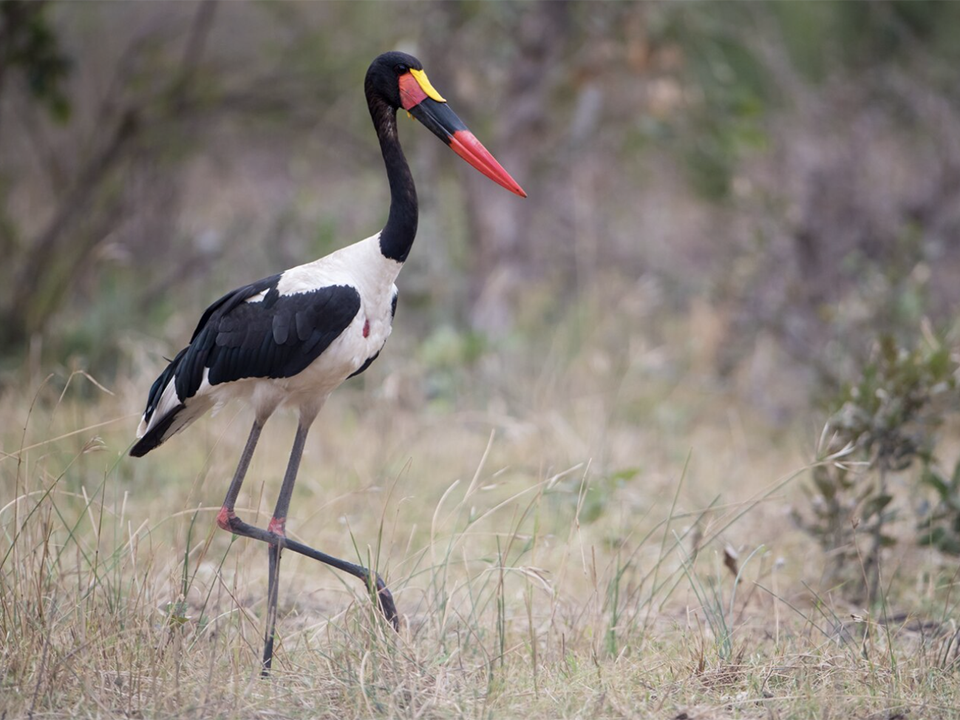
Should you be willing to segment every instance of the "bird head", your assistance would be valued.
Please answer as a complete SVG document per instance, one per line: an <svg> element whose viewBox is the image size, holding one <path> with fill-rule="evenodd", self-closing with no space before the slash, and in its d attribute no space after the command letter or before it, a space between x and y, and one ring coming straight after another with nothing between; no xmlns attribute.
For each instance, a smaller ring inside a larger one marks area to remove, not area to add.
<svg viewBox="0 0 960 720"><path fill-rule="evenodd" d="M394 109L403 109L420 122L438 137L458 155L477 170L501 186L522 197L526 197L526 193L486 149L460 119L430 82L419 60L408 54L395 51L381 54L371 64L368 70L365 83L368 97L377 97Z"/></svg>

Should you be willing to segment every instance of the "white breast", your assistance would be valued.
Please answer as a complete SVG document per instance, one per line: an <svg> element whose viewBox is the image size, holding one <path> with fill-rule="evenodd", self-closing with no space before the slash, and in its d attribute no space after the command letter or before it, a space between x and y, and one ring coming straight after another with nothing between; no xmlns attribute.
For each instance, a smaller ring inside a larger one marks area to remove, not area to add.
<svg viewBox="0 0 960 720"><path fill-rule="evenodd" d="M313 262L290 269L282 274L277 287L281 296L309 292L328 285L346 285L356 289L361 299L360 309L351 323L312 364L296 376L257 382L257 388L249 387L254 405L266 407L273 403L304 407L315 405L317 410L331 392L382 348L392 330L392 300L397 291L394 281L403 265L381 255L378 234ZM251 301L263 300L255 296Z"/></svg>

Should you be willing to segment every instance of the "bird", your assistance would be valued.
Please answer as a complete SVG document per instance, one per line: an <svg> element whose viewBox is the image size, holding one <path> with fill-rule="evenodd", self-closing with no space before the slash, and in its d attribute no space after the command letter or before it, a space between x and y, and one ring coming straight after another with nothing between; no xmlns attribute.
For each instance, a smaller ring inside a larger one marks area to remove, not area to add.
<svg viewBox="0 0 960 720"><path fill-rule="evenodd" d="M281 552L286 548L362 579L376 599L381 614L398 631L399 619L393 596L378 573L297 542L286 535L287 515L308 432L330 393L349 378L359 375L378 357L391 331L398 300L397 277L414 243L418 221L417 191L398 138L397 114L401 109L425 126L471 166L518 197L527 194L468 129L429 80L421 62L410 54L392 50L373 59L363 80L365 96L381 151L391 194L386 223L378 233L317 259L243 286L220 297L203 312L188 345L178 352L151 386L130 456L143 457L210 411L238 398L253 407L254 420L216 521L221 529L268 544L268 592L261 674L268 677L273 659ZM236 514L236 502L265 422L282 406L296 411L299 423L273 514L265 530L245 522Z"/></svg>

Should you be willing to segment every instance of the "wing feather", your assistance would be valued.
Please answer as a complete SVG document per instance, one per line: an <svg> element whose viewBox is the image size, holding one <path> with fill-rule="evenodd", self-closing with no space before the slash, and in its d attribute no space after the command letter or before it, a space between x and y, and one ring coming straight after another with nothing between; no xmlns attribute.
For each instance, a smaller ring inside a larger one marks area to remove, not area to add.
<svg viewBox="0 0 960 720"><path fill-rule="evenodd" d="M322 354L350 324L359 311L361 302L358 291L350 285L332 285L290 295L280 295L277 288L281 275L276 275L238 289L218 299L203 314L187 347L180 351L151 387L143 420L148 436L136 448L144 453L158 445L195 418L182 425L173 422L173 415L184 410L185 403L196 395L205 378L211 386L248 378L278 378L291 377L301 372ZM164 417L151 418L170 383L174 386L179 404ZM260 294L263 298L252 303L245 301ZM153 428L161 428L159 434L151 432Z"/></svg>

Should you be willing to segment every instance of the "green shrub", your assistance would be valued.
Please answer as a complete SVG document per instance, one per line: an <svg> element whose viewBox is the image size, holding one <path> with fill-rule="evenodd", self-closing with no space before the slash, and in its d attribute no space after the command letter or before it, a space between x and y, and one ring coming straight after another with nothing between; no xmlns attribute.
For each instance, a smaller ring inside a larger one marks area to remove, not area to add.
<svg viewBox="0 0 960 720"><path fill-rule="evenodd" d="M938 429L957 404L957 363L946 345L931 337L923 346L912 350L900 347L891 336L883 336L857 381L843 388L832 404L835 408L825 426L819 461L812 471L812 486L806 489L810 508L804 512L794 509L794 518L829 554L828 579L842 584L847 595L873 603L878 598L881 551L897 543L890 526L904 511L904 502L898 501L891 483L894 477L909 486L912 474L920 488L933 488L939 496L938 502L914 508L921 514L916 526L918 542L952 553L960 552L960 496L958 492L959 465L948 481L939 470L935 455Z"/></svg>

